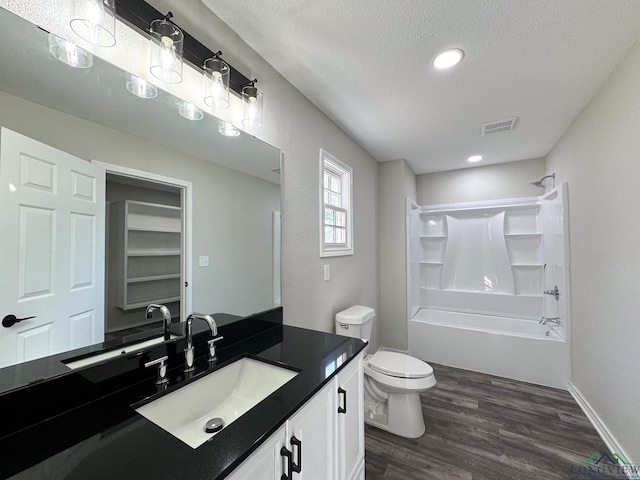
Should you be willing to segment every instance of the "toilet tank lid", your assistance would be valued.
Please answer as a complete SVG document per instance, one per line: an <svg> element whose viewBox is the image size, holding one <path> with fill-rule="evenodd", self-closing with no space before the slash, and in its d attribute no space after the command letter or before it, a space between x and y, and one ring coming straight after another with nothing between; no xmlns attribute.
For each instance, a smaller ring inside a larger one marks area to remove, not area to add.
<svg viewBox="0 0 640 480"><path fill-rule="evenodd" d="M371 319L375 316L375 310L369 307L358 305L356 305L351 307L336 314L335 319L338 322L344 324L361 324Z"/></svg>

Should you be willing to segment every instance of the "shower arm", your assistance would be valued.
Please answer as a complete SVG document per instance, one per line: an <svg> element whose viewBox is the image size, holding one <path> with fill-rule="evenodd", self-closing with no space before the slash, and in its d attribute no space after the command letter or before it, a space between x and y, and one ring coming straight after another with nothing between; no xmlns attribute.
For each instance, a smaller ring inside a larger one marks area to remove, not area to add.
<svg viewBox="0 0 640 480"><path fill-rule="evenodd" d="M539 180L538 181L530 182L530 184L537 187L544 188L543 181L548 178L552 178L554 180L553 185L555 188L555 173L552 173L554 174L544 176Z"/></svg>

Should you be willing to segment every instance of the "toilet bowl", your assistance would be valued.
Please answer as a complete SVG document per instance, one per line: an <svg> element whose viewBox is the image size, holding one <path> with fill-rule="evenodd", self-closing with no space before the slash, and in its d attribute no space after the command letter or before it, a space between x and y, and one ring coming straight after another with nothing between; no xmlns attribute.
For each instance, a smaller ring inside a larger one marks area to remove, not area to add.
<svg viewBox="0 0 640 480"><path fill-rule="evenodd" d="M364 417L366 423L402 437L417 438L424 434L425 427L420 400L420 394L435 385L436 381L433 370L429 364L406 354L382 348L372 354L366 354L364 361ZM375 312L372 308L363 306L354 306L336 314L336 334L361 338L369 341Z"/></svg>

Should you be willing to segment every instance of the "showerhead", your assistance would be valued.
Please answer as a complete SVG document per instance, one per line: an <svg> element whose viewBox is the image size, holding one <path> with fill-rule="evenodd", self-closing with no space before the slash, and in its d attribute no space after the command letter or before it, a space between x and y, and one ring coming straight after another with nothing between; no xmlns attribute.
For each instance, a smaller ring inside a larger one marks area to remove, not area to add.
<svg viewBox="0 0 640 480"><path fill-rule="evenodd" d="M543 176L540 180L532 182L529 183L535 187L544 188L544 186L543 181L548 178L551 178L555 180L555 173L552 173L554 174Z"/></svg>

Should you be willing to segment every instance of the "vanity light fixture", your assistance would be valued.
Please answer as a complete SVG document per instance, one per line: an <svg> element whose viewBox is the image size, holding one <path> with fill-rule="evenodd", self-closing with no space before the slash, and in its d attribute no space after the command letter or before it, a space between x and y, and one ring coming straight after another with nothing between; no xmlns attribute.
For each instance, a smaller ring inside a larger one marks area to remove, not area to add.
<svg viewBox="0 0 640 480"><path fill-rule="evenodd" d="M178 110L180 115L184 118L194 121L201 120L204 115L202 109L194 105L189 102L182 100L179 104Z"/></svg>
<svg viewBox="0 0 640 480"><path fill-rule="evenodd" d="M241 123L245 126L250 128L259 127L262 125L263 117L263 93L255 87L255 83L257 83L257 79L254 79L242 88L243 116Z"/></svg>
<svg viewBox="0 0 640 480"><path fill-rule="evenodd" d="M73 0L70 24L71 29L82 39L94 45L104 47L110 47L116 44L115 31L116 20L115 15L115 0Z"/></svg>
<svg viewBox="0 0 640 480"><path fill-rule="evenodd" d="M49 33L49 51L55 58L72 67L77 68L90 68L93 63L93 57L91 53L74 44L74 43L64 39L52 33Z"/></svg>
<svg viewBox="0 0 640 480"><path fill-rule="evenodd" d="M229 123L223 121L219 121L218 130L219 133L224 136L231 137L239 136L240 135L240 131L233 125Z"/></svg>
<svg viewBox="0 0 640 480"><path fill-rule="evenodd" d="M481 161L483 158L483 156L481 155L473 155L469 157L468 157L467 161L471 163L473 163Z"/></svg>
<svg viewBox="0 0 640 480"><path fill-rule="evenodd" d="M215 109L226 109L229 105L229 81L230 69L229 65L220 58L222 52L218 51L212 57L205 60L204 65L205 93L204 102L211 107Z"/></svg>
<svg viewBox="0 0 640 480"><path fill-rule="evenodd" d="M183 50L184 36L181 30L174 24L170 20L174 14L169 11L164 18L152 21L150 29L150 70L153 76L166 83L174 84L182 82L183 64Z"/></svg>
<svg viewBox="0 0 640 480"><path fill-rule="evenodd" d="M433 61L433 66L437 69L442 70L451 68L459 64L462 60L464 56L464 53L461 49L453 48L444 51L437 55Z"/></svg>
<svg viewBox="0 0 640 480"><path fill-rule="evenodd" d="M170 11L163 20L156 20L164 15L144 0L115 0L117 7L117 17L146 36L149 32L157 38L151 40L151 66L154 76L166 82L165 74L172 70L168 68L163 68L163 63L159 59L158 50L165 49L165 58L171 60L178 55L173 51L166 48L170 42L161 42L162 36L152 32L159 30L152 25L161 22L165 22L165 27L175 29L180 32L180 58L195 68L202 69L206 60L220 56L200 42L188 33L169 20L172 16ZM248 101L254 104L249 110L250 116L244 115L242 123L246 125L257 126L263 123L262 92L254 88L257 80L252 81L229 63L225 62L229 70L228 88L236 94L243 102L245 99L244 88L251 87L255 90L253 96L249 91ZM182 60L176 69L179 74L171 77L178 76L178 83L182 75ZM167 39L174 41L172 47L176 46L176 41L167 35ZM213 96L211 102L206 102L207 105L214 105ZM221 106L212 108L222 108L222 101ZM209 92L203 95L208 96Z"/></svg>
<svg viewBox="0 0 640 480"><path fill-rule="evenodd" d="M157 89L154 85L147 81L131 73L127 73L126 78L126 87L128 91L138 97L146 99L149 98L155 98L157 95Z"/></svg>

